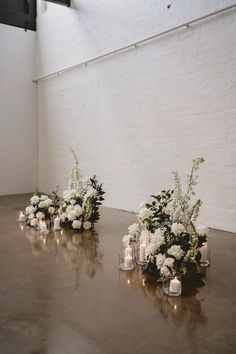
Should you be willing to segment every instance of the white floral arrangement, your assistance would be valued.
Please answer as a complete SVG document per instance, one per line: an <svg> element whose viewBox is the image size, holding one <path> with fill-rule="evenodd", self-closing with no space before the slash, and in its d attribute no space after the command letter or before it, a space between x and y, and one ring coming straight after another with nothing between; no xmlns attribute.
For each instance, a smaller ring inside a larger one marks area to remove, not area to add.
<svg viewBox="0 0 236 354"><path fill-rule="evenodd" d="M149 274L155 274L160 277L179 276L183 276L190 279L196 277L199 270L201 255L200 249L207 240L209 234L209 230L206 226L197 224L197 220L202 202L198 199L191 203L191 197L195 195L194 188L197 184L198 175L196 173L199 169L200 165L204 162L204 158L194 158L190 174L187 177L187 186L185 191L183 191L181 180L178 172L173 172L174 180L174 190L163 190L157 194L153 195L151 203L142 203L138 209L137 216L139 224L130 225L128 235L124 236L123 241L126 245L138 240L146 243L145 256L145 263L143 267L143 271Z"/></svg>
<svg viewBox="0 0 236 354"><path fill-rule="evenodd" d="M94 224L99 220L100 216L99 208L101 205L104 198L103 196L105 192L103 191L102 184L99 184L96 176L89 178L88 177L82 178L80 171L78 158L73 150L72 151L74 158L74 164L69 182L69 188L63 192L63 196L64 202L61 211L60 218L63 226L68 226L78 230L89 230L94 228Z"/></svg>
<svg viewBox="0 0 236 354"><path fill-rule="evenodd" d="M53 192L53 196L52 197L46 196L48 195L38 193L34 193L30 200L30 205L28 205L25 209L26 219L26 223L28 226L37 227L40 220L51 220L56 213L58 209L59 205L58 204L58 198L56 192Z"/></svg>

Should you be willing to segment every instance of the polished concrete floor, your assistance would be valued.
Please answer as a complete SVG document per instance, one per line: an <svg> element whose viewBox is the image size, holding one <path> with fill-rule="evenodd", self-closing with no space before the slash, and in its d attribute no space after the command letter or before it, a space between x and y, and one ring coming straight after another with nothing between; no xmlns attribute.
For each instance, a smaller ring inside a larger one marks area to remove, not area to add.
<svg viewBox="0 0 236 354"><path fill-rule="evenodd" d="M236 235L218 231L212 231L211 248L211 267L207 270L205 287L178 298L169 298L163 295L161 287L144 279L140 271L124 272L118 270L118 254L120 250L121 238L126 231L129 224L135 221L134 215L130 213L106 208L102 209L102 217L96 231L98 235L87 232L81 235L72 231L56 232L50 235L47 240L41 239L36 231L16 222L16 212L27 204L29 196L18 196L0 197L0 354L123 354L155 354L236 353L236 279L235 275L236 257Z"/></svg>

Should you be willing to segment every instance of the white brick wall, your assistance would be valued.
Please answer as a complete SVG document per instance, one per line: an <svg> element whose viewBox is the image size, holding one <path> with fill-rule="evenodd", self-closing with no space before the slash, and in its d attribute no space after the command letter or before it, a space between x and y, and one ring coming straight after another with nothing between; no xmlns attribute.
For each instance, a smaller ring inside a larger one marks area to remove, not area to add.
<svg viewBox="0 0 236 354"><path fill-rule="evenodd" d="M130 210L136 209L137 205L162 187L171 187L170 171L177 168L185 174L190 167L192 157L204 156L207 161L201 171L198 192L204 203L201 221L215 228L236 231L236 32L236 10L162 38L142 47L89 66L38 83L39 131L39 185L41 190L50 191L58 184L64 189L72 163L69 145L79 152L83 174L88 175L96 173L103 182L107 192L105 205ZM202 15L233 3L235 1L203 1L105 0L98 1L77 0L71 9L50 4L47 11L38 18L38 76L81 61ZM172 4L170 9L165 8L168 3Z"/></svg>

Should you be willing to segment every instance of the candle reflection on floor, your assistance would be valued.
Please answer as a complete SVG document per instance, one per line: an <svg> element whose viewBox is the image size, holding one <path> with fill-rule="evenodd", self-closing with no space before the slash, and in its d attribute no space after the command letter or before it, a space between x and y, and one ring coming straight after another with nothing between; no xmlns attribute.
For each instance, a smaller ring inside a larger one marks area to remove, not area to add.
<svg viewBox="0 0 236 354"><path fill-rule="evenodd" d="M204 326L207 322L207 318L205 315L201 305L201 300L197 299L198 289L186 289L182 296L176 297L169 297L163 293L162 284L157 282L156 278L145 278L140 268L137 268L132 271L124 272L126 271L119 271L119 280L120 286L129 288L131 290L151 299L153 306L166 321L171 321L176 327L183 326L185 327L189 335L195 331L198 326Z"/></svg>
<svg viewBox="0 0 236 354"><path fill-rule="evenodd" d="M90 277L93 277L98 269L101 269L103 254L98 250L99 240L97 233L93 231L86 231L82 233L77 233L72 230L66 230L66 234L63 230L57 231L52 231L47 235L42 235L34 228L27 227L24 233L27 239L30 241L33 255L39 257L44 252L48 252L57 256L60 254L63 256L65 262L73 269L75 276L75 282L74 289L77 289L79 285L79 280L82 269L86 275Z"/></svg>

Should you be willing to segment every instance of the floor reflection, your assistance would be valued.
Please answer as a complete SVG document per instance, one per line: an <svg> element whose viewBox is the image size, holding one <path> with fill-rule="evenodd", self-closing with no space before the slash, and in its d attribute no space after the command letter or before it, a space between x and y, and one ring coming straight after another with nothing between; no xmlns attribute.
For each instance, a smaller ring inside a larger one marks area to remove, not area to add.
<svg viewBox="0 0 236 354"><path fill-rule="evenodd" d="M75 289L78 289L80 276L81 272L91 278L94 276L97 270L102 268L102 261L103 255L99 250L99 239L98 234L94 231L85 231L81 233L70 230L51 231L48 235L41 235L36 229L25 226L21 224L19 229L25 234L26 238L30 241L32 249L32 253L35 257L39 257L44 252L49 252L56 256L62 253L65 262L69 264L75 273Z"/></svg>
<svg viewBox="0 0 236 354"><path fill-rule="evenodd" d="M178 297L170 297L164 294L161 283L158 283L156 279L146 278L142 273L140 267L130 272L120 271L119 274L120 285L132 289L151 299L153 306L164 319L172 323L176 328L183 326L189 335L193 334L199 326L204 326L207 322L207 318L202 308L202 300L197 299L198 289L185 289L182 295Z"/></svg>

